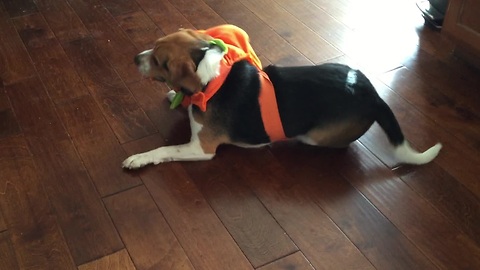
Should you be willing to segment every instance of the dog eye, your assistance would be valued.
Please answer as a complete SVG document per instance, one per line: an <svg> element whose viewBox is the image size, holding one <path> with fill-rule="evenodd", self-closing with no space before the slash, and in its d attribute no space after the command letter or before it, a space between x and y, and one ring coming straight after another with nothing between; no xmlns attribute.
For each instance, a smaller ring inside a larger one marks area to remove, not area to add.
<svg viewBox="0 0 480 270"><path fill-rule="evenodd" d="M156 58L154 57L152 57L153 64L156 66L160 65L159 64Z"/></svg>
<svg viewBox="0 0 480 270"><path fill-rule="evenodd" d="M169 71L168 64L167 66L167 61L165 61L162 66L166 71Z"/></svg>

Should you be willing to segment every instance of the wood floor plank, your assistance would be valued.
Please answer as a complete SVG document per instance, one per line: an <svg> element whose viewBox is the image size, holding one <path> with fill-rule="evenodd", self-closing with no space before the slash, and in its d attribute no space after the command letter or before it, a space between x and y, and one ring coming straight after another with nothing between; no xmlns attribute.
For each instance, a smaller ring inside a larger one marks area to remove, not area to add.
<svg viewBox="0 0 480 270"><path fill-rule="evenodd" d="M469 105L462 101L458 96L452 95L447 96L430 85L429 80L425 81L421 79L406 68L402 68L383 74L380 78L383 82L399 95L409 102L429 118L438 123L441 122L443 127L446 129L461 141L468 145L480 154L480 129L477 127L480 126L480 114L477 115L475 111L480 112L477 108L471 110Z"/></svg>
<svg viewBox="0 0 480 270"><path fill-rule="evenodd" d="M330 170L331 166L326 160L319 161L316 156L328 156L328 150L323 153L319 148L297 145L292 154L292 146L272 148L272 152L285 168L291 168L285 173L290 173L295 178L297 186L292 189L307 187L311 191L312 195L326 213L377 269L387 269L393 266L405 269L418 267L422 269L432 269L436 268L408 239L359 192L355 189L344 179ZM292 160L292 155L302 157L298 159ZM260 162L255 155L253 162ZM319 168L322 168L323 175L319 175Z"/></svg>
<svg viewBox="0 0 480 270"><path fill-rule="evenodd" d="M137 0L137 2L145 12L152 20L162 31L163 33L168 34L178 31L179 28L189 28L194 29L193 25L182 15L170 1L161 1L141 0Z"/></svg>
<svg viewBox="0 0 480 270"><path fill-rule="evenodd" d="M140 186L103 199L107 208L138 270L147 269L194 269L185 252L147 190L144 186Z"/></svg>
<svg viewBox="0 0 480 270"><path fill-rule="evenodd" d="M11 108L10 102L7 95L6 94L4 90L3 84L1 87L0 85L0 111L6 110Z"/></svg>
<svg viewBox="0 0 480 270"><path fill-rule="evenodd" d="M333 158L337 153L321 158L335 161L333 167L349 180L352 185L360 191L400 230L431 260L439 267L448 268L466 268L474 269L480 267L480 249L473 240L459 230L446 218L402 181L394 175L392 171L384 168L381 162L357 142L350 146L348 151L342 154L342 158ZM356 168L350 171L345 168Z"/></svg>
<svg viewBox="0 0 480 270"><path fill-rule="evenodd" d="M26 50L12 23L8 18L8 13L4 10L3 1L0 5L0 37L9 37L7 38L2 38L2 42L0 42L0 57L1 61L0 68L0 82L4 85L12 84L22 79L30 77L36 72Z"/></svg>
<svg viewBox="0 0 480 270"><path fill-rule="evenodd" d="M413 189L427 200L437 209L442 213L449 218L449 220L464 232L480 246L480 200L474 195L459 182L436 163L434 163L428 166L414 167L405 167L394 170L395 174L399 177Z"/></svg>
<svg viewBox="0 0 480 270"><path fill-rule="evenodd" d="M420 150L425 150L439 142L443 143L444 149L434 161L458 181L465 185L470 191L478 197L480 196L480 187L477 180L480 172L480 168L476 164L480 164L480 158L476 152L462 143L449 132L445 130L429 119L391 90L383 84L374 80L373 82L379 94L391 108L399 122L406 137L414 146ZM385 162L390 166L394 165L389 147L383 147L382 145L387 143L382 131L376 126L367 133L359 140L365 145Z"/></svg>
<svg viewBox="0 0 480 270"><path fill-rule="evenodd" d="M453 98L459 110L464 106L475 113L478 116L480 116L480 108L477 107L480 102L480 97L478 94L478 88L480 84L480 80L469 77L478 77L475 73L464 67L463 68L450 66L440 59L422 50L418 50L415 54L412 55L403 62L403 65L409 70L414 72L430 85L448 97ZM458 86L461 86L461 91L458 91Z"/></svg>
<svg viewBox="0 0 480 270"><path fill-rule="evenodd" d="M37 181L42 182L57 216L60 226L76 263L81 264L114 252L124 247L120 240L97 192L82 163L74 146L56 113L51 101L37 78L33 78L11 86L6 87L7 93L11 101L21 127L24 132L30 149L35 157ZM30 108L23 111L22 108Z"/></svg>
<svg viewBox="0 0 480 270"><path fill-rule="evenodd" d="M101 108L104 115L112 129L121 143L132 140L144 137L156 131L151 122L143 111L138 105L130 92L122 82L114 70L109 65L108 61L104 58L92 39L84 39L63 44L65 51L74 64L82 79L86 84L97 103ZM136 76L141 77L139 72L135 70Z"/></svg>
<svg viewBox="0 0 480 270"><path fill-rule="evenodd" d="M299 270L311 270L315 269L312 266L301 252L295 252L295 253L280 259L267 265L266 265L256 269L261 270L288 270L292 269Z"/></svg>
<svg viewBox="0 0 480 270"><path fill-rule="evenodd" d="M55 34L56 38L61 42L66 42L79 39L85 38L90 36L90 34L80 19L68 3L64 0L35 0L36 4L47 22L48 22L49 26Z"/></svg>
<svg viewBox="0 0 480 270"><path fill-rule="evenodd" d="M2 212L0 207L0 232L3 232L7 230L7 226Z"/></svg>
<svg viewBox="0 0 480 270"><path fill-rule="evenodd" d="M101 1L113 16L123 15L123 14L142 11L138 3L134 0L101 0Z"/></svg>
<svg viewBox="0 0 480 270"><path fill-rule="evenodd" d="M221 156L205 164L185 163L183 166L202 193L243 252L255 268L268 263L292 253L298 250L293 242L247 185L238 181L239 176L237 171L229 169L225 169L212 173L212 168L229 168L232 164L229 159Z"/></svg>
<svg viewBox="0 0 480 270"><path fill-rule="evenodd" d="M366 3L361 3L357 1L347 0L334 1L334 2L322 0L311 0L311 2L323 9L338 21L345 25L353 31L349 32L345 32L343 37L346 41L342 46L341 51L362 65L377 73L385 72L401 66L403 61L418 50L418 38L417 30L423 27L424 22L418 14L418 8L410 2L406 1L383 1L373 0ZM395 12L376 12L379 10L395 10ZM379 23L379 22L389 21L389 23ZM408 15L409 21L405 19Z"/></svg>
<svg viewBox="0 0 480 270"><path fill-rule="evenodd" d="M205 1L212 9L229 23L234 24L242 28L249 34L252 45L255 51L268 59L272 63L280 65L310 65L313 63L291 45L270 27L262 21L251 11L241 3L237 1L205 0Z"/></svg>
<svg viewBox="0 0 480 270"><path fill-rule="evenodd" d="M479 148L478 149L480 132L476 127L480 124L478 117L473 113L457 97L450 97L423 82L410 71L405 68L385 74L381 77L383 81L392 87L394 91L403 97L436 123L442 123L442 127L445 127L452 136L443 137L442 141L447 140L456 150L448 150L448 156L452 152L457 152L456 156L464 155L458 165L451 161L447 164L440 161L434 162L441 165L432 165L430 169L421 167L418 172L409 173L404 177L400 174L403 180L410 184L418 192L448 216L452 218L452 222L461 228L479 243L480 213L476 210L480 209L477 198L472 193L477 191L468 187L476 186L475 182L466 185L467 189L459 183L464 181L451 176L450 167L459 167L467 162L472 164L480 162L478 158ZM472 170L472 175L479 172L477 167L467 169ZM434 130L432 134L442 133ZM402 85L396 80L403 80Z"/></svg>
<svg viewBox="0 0 480 270"><path fill-rule="evenodd" d="M198 29L205 29L209 28L213 26L225 24L225 20L219 15L212 10L204 1L200 0L178 0L170 2L189 20L189 22L193 25ZM202 16L198 16L198 14L202 14Z"/></svg>
<svg viewBox="0 0 480 270"><path fill-rule="evenodd" d="M3 2L8 13L12 18L14 17L26 15L37 11L37 8L34 0L3 0Z"/></svg>
<svg viewBox="0 0 480 270"><path fill-rule="evenodd" d="M148 49L152 49L156 40L165 34L161 31L144 11L137 11L135 12L128 13L121 15L115 17L119 24L135 45L140 52Z"/></svg>
<svg viewBox="0 0 480 270"><path fill-rule="evenodd" d="M97 0L90 0L78 1L68 0L69 3L91 33L102 56L106 57L123 81L127 83L138 81L141 77L138 76L137 68L133 63L133 58L138 52L135 47L106 8Z"/></svg>
<svg viewBox="0 0 480 270"><path fill-rule="evenodd" d="M72 139L98 191L102 197L142 184L139 178L124 172L120 166L126 155L102 115L94 100L89 96L56 106L60 117Z"/></svg>
<svg viewBox="0 0 480 270"><path fill-rule="evenodd" d="M347 27L311 1L307 0L296 1L295 5L293 5L287 0L277 0L276 3L304 24L318 35L337 48L342 51L349 47L349 38L352 30Z"/></svg>
<svg viewBox="0 0 480 270"><path fill-rule="evenodd" d="M88 94L88 90L78 75L74 67L68 59L60 44L56 39L55 34L50 30L49 26L41 14L36 13L31 15L21 17L14 19L14 23L36 67L36 69L50 96L55 103L60 103L83 96Z"/></svg>
<svg viewBox="0 0 480 270"><path fill-rule="evenodd" d="M20 269L17 262L12 244L10 240L10 237L9 232L2 232L0 229L0 264L3 269L14 270L16 270ZM1 217L1 212L0 214L0 219Z"/></svg>
<svg viewBox="0 0 480 270"><path fill-rule="evenodd" d="M294 47L314 63L319 63L329 59L343 55L343 53L338 50L320 36L308 28L304 24L289 13L274 1L265 0L265 1L242 0L238 0L262 20L276 31L279 35L285 39Z"/></svg>
<svg viewBox="0 0 480 270"><path fill-rule="evenodd" d="M159 131L159 134L165 139L165 143L172 144L179 144L189 142L191 135L188 117L186 110L181 108L174 110L170 109L170 103L165 95L169 90L165 84L155 81L147 79L128 85L128 87L135 97L138 103L152 121Z"/></svg>
<svg viewBox="0 0 480 270"><path fill-rule="evenodd" d="M20 269L76 269L68 248L63 237L51 204L43 187L40 179L37 175L37 170L32 159L28 158L18 159L0 160L0 165L2 169L2 176L0 180L1 193L0 194L0 205L8 225L12 243Z"/></svg>
<svg viewBox="0 0 480 270"><path fill-rule="evenodd" d="M325 269L375 269L358 249L345 235L322 209L312 198L319 194L311 194L309 187L296 184L296 179L289 177L289 173L277 162L273 158L266 148L253 150L228 147L228 158L240 180L248 184L274 217L312 264L314 268ZM344 258L339 261L339 257Z"/></svg>
<svg viewBox="0 0 480 270"><path fill-rule="evenodd" d="M77 270L114 270L112 269L119 270L136 270L135 266L134 266L128 253L125 249L124 249L112 254L93 261L79 266Z"/></svg>
<svg viewBox="0 0 480 270"><path fill-rule="evenodd" d="M328 170L328 163L318 163L314 156L321 153L320 149L306 147L305 152L301 151L301 145L298 145L293 153L291 145L285 147L278 146L272 149L273 154L279 159L284 168L290 168L287 170L276 167L280 175L285 175L281 185L289 185L293 194L302 194L309 200L314 200L336 225L376 268L386 269L394 265L406 269L419 266L423 269L435 269L430 261L424 257L422 253L403 236L401 232L394 226L357 191L342 178ZM253 166L258 166L257 171L272 164L273 157L266 151L253 154L247 154L245 158L249 160ZM306 248L302 248L302 250L313 263L308 254ZM291 156L303 157L292 161ZM319 167L324 168L324 172L318 171ZM257 182L251 179L252 184ZM290 175L290 180L286 176Z"/></svg>
<svg viewBox="0 0 480 270"><path fill-rule="evenodd" d="M0 140L0 159L9 159L16 158L29 157L32 155L30 151L23 135L18 135L20 136L13 136L1 139Z"/></svg>
<svg viewBox="0 0 480 270"><path fill-rule="evenodd" d="M14 114L12 110L13 109L6 109L4 110L0 110L0 139L3 138L11 136L20 135L21 131L17 122Z"/></svg>
<svg viewBox="0 0 480 270"><path fill-rule="evenodd" d="M167 163L160 166L146 168L138 172L150 193L177 237L195 269L253 269L253 268L207 202L179 163ZM146 138L123 145L128 153L132 154L152 149L163 143L163 138L156 136Z"/></svg>

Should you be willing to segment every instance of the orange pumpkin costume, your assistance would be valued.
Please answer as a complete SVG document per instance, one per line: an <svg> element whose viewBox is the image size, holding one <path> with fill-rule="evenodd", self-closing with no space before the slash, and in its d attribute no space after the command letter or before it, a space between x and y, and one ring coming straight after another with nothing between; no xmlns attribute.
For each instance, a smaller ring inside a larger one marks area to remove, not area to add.
<svg viewBox="0 0 480 270"><path fill-rule="evenodd" d="M233 25L223 25L204 30L198 32L206 33L215 39L219 39L223 41L227 47L227 51L222 60L220 67L220 75L209 82L204 91L196 93L190 97L186 97L183 101L183 105L193 104L199 107L202 111L206 111L207 102L219 89L225 80L229 73L233 64L241 60L247 60L258 69L261 87L259 99L261 115L266 132L269 136L271 141L282 140L286 138L278 110L277 102L272 83L266 73L262 71L262 66L260 61L254 51L249 42L249 38L246 32L240 28Z"/></svg>

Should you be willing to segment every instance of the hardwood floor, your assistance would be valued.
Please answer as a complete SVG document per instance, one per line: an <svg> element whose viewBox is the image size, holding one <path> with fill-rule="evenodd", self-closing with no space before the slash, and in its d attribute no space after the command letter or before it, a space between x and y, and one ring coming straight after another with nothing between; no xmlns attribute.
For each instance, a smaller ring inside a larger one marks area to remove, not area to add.
<svg viewBox="0 0 480 270"><path fill-rule="evenodd" d="M452 46L439 32L425 26L413 1L393 0L297 0L0 0L0 270L25 269L210 269L480 269L480 71L451 56ZM155 39L182 27L200 29L231 22L245 29L264 64L309 65L327 62L345 63L364 70L395 114L412 145L423 150L439 141L445 146L436 160L429 165L394 167L385 136L377 125L346 150L321 149L290 141L259 149L243 149L222 145L215 160L205 162L168 163L133 171L121 170L121 163L128 155L160 146L186 142L190 134L185 110L169 110L165 96L167 86L141 78L132 61L135 54L151 47Z"/></svg>

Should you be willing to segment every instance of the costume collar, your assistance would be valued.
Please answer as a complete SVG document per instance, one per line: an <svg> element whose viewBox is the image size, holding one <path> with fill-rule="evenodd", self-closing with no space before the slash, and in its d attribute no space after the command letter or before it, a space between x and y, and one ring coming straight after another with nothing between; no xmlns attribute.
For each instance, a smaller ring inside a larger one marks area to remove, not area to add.
<svg viewBox="0 0 480 270"><path fill-rule="evenodd" d="M219 75L210 81L207 85L204 90L193 95L189 97L188 96L184 97L182 102L183 106L187 106L193 104L200 108L201 111L205 112L207 108L207 103L216 93L222 86L232 67L232 65L229 65L224 57L221 61Z"/></svg>
<svg viewBox="0 0 480 270"><path fill-rule="evenodd" d="M211 80L207 85L202 91L195 94L190 97L186 96L180 91L176 91L176 94L171 103L170 109L174 109L181 104L185 107L191 104L197 105L202 111L206 111L206 105L209 99L216 93L223 83L229 73L231 68L231 64L229 65L225 58L228 52L228 48L224 41L218 38L209 41L210 47L209 45L208 49L213 46L217 46L223 52L224 56L221 61L220 66L219 75Z"/></svg>

